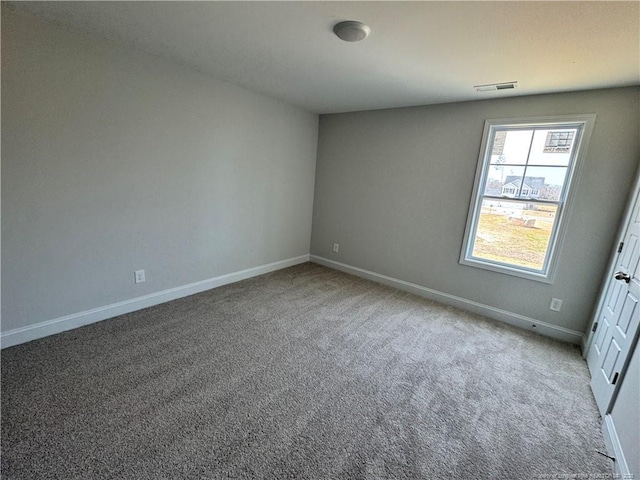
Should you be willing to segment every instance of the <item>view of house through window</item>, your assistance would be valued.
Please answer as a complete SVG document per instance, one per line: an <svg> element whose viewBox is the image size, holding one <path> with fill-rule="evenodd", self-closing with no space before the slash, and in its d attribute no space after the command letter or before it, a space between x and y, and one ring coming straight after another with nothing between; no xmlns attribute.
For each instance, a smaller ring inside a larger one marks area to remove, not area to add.
<svg viewBox="0 0 640 480"><path fill-rule="evenodd" d="M575 122L570 124L494 125L485 133L487 146L476 183L476 195L467 231L467 240L461 263L492 265L494 270L504 267L547 277L572 172L576 163L575 159L585 122Z"/></svg>

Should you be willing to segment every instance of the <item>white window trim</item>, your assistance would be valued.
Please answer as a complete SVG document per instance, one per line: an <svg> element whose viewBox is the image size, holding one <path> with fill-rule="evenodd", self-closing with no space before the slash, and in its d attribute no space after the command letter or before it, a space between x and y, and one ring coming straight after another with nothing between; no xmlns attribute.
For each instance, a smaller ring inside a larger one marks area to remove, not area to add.
<svg viewBox="0 0 640 480"><path fill-rule="evenodd" d="M554 281L567 227L568 221L574 200L577 181L582 166L585 162L588 147L596 118L596 114L583 114L579 115L569 115L500 119L491 119L485 121L484 129L472 194L459 263L465 265L550 284ZM558 205L557 227L552 234L543 272L529 270L525 267L519 267L490 260L484 260L471 256L471 233L475 231L481 206L482 192L479 186L484 184L490 165L485 163L485 158L490 155L488 149L491 145L490 141L494 127L512 126L519 128L530 126L538 126L546 123L555 126L573 126L577 124L582 126L575 139L576 150L573 162L567 173L566 186Z"/></svg>

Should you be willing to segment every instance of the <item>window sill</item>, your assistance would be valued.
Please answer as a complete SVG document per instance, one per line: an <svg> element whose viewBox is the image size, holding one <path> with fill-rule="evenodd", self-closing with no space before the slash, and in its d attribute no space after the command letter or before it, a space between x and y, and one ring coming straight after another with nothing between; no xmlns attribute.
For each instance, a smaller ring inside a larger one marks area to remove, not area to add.
<svg viewBox="0 0 640 480"><path fill-rule="evenodd" d="M548 272L547 274L530 271L506 265L497 264L492 262L482 261L481 259L471 258L461 258L459 263L462 265L478 268L504 274L548 284L553 284L553 276L552 272Z"/></svg>

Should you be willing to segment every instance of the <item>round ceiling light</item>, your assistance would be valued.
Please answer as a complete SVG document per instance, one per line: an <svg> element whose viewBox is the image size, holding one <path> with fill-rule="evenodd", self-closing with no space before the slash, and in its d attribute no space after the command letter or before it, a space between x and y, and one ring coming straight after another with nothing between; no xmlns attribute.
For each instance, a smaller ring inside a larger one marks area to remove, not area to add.
<svg viewBox="0 0 640 480"><path fill-rule="evenodd" d="M365 39L370 33L370 27L363 23L358 21L344 21L334 25L333 31L338 37L344 41L351 42L356 42Z"/></svg>

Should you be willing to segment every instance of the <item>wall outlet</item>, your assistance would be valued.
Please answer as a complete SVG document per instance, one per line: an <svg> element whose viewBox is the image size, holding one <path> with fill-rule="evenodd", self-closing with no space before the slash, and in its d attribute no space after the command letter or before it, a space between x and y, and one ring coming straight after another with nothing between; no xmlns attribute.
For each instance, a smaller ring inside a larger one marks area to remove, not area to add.
<svg viewBox="0 0 640 480"><path fill-rule="evenodd" d="M333 246L332 250L334 253L338 253L339 251L339 245L338 243L334 243Z"/></svg>
<svg viewBox="0 0 640 480"><path fill-rule="evenodd" d="M138 283L142 283L146 281L145 274L145 270L138 270L134 272L134 279L136 284Z"/></svg>
<svg viewBox="0 0 640 480"><path fill-rule="evenodd" d="M563 300L556 298L552 298L549 308L550 308L550 310L558 312L561 310L561 305L562 307Z"/></svg>

